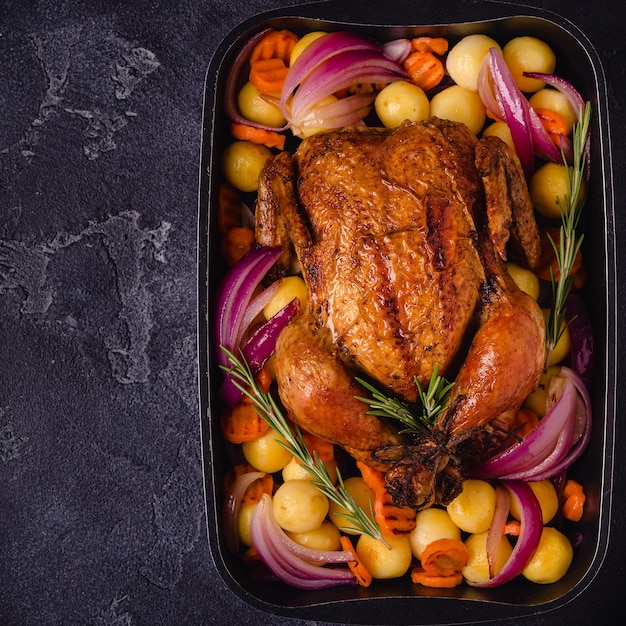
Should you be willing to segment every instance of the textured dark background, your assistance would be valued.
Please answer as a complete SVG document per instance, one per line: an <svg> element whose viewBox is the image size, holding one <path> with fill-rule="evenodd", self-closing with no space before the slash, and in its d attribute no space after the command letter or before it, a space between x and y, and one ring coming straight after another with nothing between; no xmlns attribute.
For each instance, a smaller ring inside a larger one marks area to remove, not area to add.
<svg viewBox="0 0 626 626"><path fill-rule="evenodd" d="M80 0L0 0L0 626L77 625L313 624L301 620L277 618L246 605L221 582L210 556L205 526L197 388L196 321L196 250L197 196L204 82L209 61L220 40L240 21L266 9L295 4L284 0ZM618 0L576 1L529 2L561 13L587 33L603 61L608 79L614 160L618 247L625 228L621 215L626 157L624 146L624 22ZM623 455L616 455L615 498L608 555L600 574L583 594L558 611L517 622L555 624L609 623L608 616L623 606L624 552ZM617 451L625 445L623 429L617 428Z"/></svg>

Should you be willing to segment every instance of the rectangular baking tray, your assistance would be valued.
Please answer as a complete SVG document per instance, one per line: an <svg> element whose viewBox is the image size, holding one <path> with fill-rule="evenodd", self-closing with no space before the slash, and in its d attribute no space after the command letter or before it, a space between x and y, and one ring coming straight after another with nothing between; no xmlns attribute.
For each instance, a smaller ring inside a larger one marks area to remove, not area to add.
<svg viewBox="0 0 626 626"><path fill-rule="evenodd" d="M576 26L555 13L520 5L490 1L466 2L459 0L417 2L396 0L392 9L385 3L364 0L358 3L321 2L274 10L252 17L230 32L219 45L208 68L204 104L203 135L199 184L198 294L199 298L199 387L208 537L217 569L230 589L248 604L274 615L349 624L382 623L388 624L471 623L540 614L565 605L583 592L600 570L607 547L612 498L616 386L616 296L617 274L615 252L613 191L607 96L602 64L588 39ZM299 34L316 30L351 30L380 41L409 36L430 35L447 37L451 44L469 33L486 33L502 44L516 35L533 35L548 42L557 55L557 74L573 83L592 104L591 177L583 226L585 235L583 252L590 276L584 294L594 326L597 354L596 372L592 394L594 423L591 444L569 474L585 483L587 499L584 518L575 528L583 536L567 575L552 585L532 584L521 577L501 587L485 591L464 585L450 590L431 590L411 583L408 578L374 582L369 588L343 587L314 592L297 590L278 582L250 581L239 559L227 552L219 523L223 500L220 484L230 465L220 435L217 390L222 376L215 362L215 349L208 329L213 327L212 303L225 268L220 258L216 219L216 197L221 178L220 155L228 140L228 122L222 106L225 81L238 49L247 40L265 27L291 30Z"/></svg>

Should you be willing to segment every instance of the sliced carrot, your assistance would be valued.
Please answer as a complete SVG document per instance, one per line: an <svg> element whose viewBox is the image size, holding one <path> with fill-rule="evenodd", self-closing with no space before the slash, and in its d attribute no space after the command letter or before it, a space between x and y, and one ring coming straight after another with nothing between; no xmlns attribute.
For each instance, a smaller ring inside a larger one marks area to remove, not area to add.
<svg viewBox="0 0 626 626"><path fill-rule="evenodd" d="M560 148L561 136L566 137L568 133L566 120L563 115L553 110L541 107L534 107L534 110L551 139L554 144Z"/></svg>
<svg viewBox="0 0 626 626"><path fill-rule="evenodd" d="M441 538L430 543L423 549L421 560L421 566L427 574L441 576L449 576L461 572L462 568L466 566L468 561L469 555L468 549L463 542L457 539L445 538Z"/></svg>
<svg viewBox="0 0 626 626"><path fill-rule="evenodd" d="M227 441L237 444L256 440L268 432L270 428L266 421L261 417L254 407L251 399L245 393L240 400L233 406L228 408L222 413L221 422L222 434ZM257 374L255 378L262 391L268 393L271 382L271 377L267 367L263 367Z"/></svg>
<svg viewBox="0 0 626 626"><path fill-rule="evenodd" d="M243 562L248 564L255 563L259 562L261 559L256 549L253 545L245 551L242 556Z"/></svg>
<svg viewBox="0 0 626 626"><path fill-rule="evenodd" d="M273 57L266 59L260 59L252 63L249 75L249 80L260 92L271 93L280 92L282 88L285 78L288 72L288 68L280 58Z"/></svg>
<svg viewBox="0 0 626 626"><path fill-rule="evenodd" d="M353 556L355 560L347 562L350 569L355 575L359 584L364 587L369 587L372 581L372 576L356 552L349 537L342 535L340 539L341 546L344 551L350 552Z"/></svg>
<svg viewBox="0 0 626 626"><path fill-rule="evenodd" d="M220 244L220 250L221 254L229 266L233 265L251 249L255 244L255 233L252 228L245 226L237 226L229 229L222 238Z"/></svg>
<svg viewBox="0 0 626 626"><path fill-rule="evenodd" d="M242 225L242 199L239 191L228 183L225 183L219 186L218 197L218 229L220 234L224 236L231 228Z"/></svg>
<svg viewBox="0 0 626 626"><path fill-rule="evenodd" d="M269 426L261 417L253 406L245 402L239 402L233 406L228 408L222 413L221 420L221 428L224 438L231 443L237 444L254 441L266 434L269 430Z"/></svg>
<svg viewBox="0 0 626 626"><path fill-rule="evenodd" d="M244 494L241 501L241 504L249 504L258 503L264 494L272 495L274 485L273 478L270 474L265 474L263 477L256 480L249 485Z"/></svg>
<svg viewBox="0 0 626 626"><path fill-rule="evenodd" d="M411 82L420 87L425 91L432 89L440 83L443 78L445 73L442 61L431 52L426 52L417 50L410 53L403 63L403 66Z"/></svg>
<svg viewBox="0 0 626 626"><path fill-rule="evenodd" d="M282 60L284 65L288 65L293 48L298 40L298 36L290 31L285 30L273 30L269 32L257 43L252 52L249 61L251 65L258 60L263 60L273 58L278 58Z"/></svg>
<svg viewBox="0 0 626 626"><path fill-rule="evenodd" d="M393 502L392 496L385 487L384 472L372 468L359 461L357 465L364 480L373 491L375 496L373 507L375 519L384 534L397 537L409 535L416 525L416 511L409 507L398 507Z"/></svg>
<svg viewBox="0 0 626 626"><path fill-rule="evenodd" d="M535 272L541 280L551 281L551 270L558 281L560 273L555 253L548 236L558 245L559 239L559 228L548 228L540 232L542 253L536 268ZM570 274L573 279L572 288L579 289L583 286L587 279L587 272L583 264L582 255L580 250L575 258Z"/></svg>
<svg viewBox="0 0 626 626"><path fill-rule="evenodd" d="M231 134L235 139L252 141L251 142L264 145L270 148L277 148L282 151L284 148L286 137L280 133L261 128L251 126L246 124L232 122L230 128Z"/></svg>
<svg viewBox="0 0 626 626"><path fill-rule="evenodd" d="M448 40L442 37L431 37L425 36L423 37L416 37L411 40L411 46L413 51L430 52L434 53L442 57L448 50Z"/></svg>
<svg viewBox="0 0 626 626"><path fill-rule="evenodd" d="M264 476L255 480L249 485L244 494L241 501L242 504L254 503L260 501L261 497L264 493L272 494L274 485L272 475L266 474ZM224 479L224 491L230 492L236 480L245 474L258 471L251 465L247 463L242 463L234 466L231 469L226 475Z"/></svg>
<svg viewBox="0 0 626 626"><path fill-rule="evenodd" d="M235 465L231 467L230 471L225 475L224 480L224 488L225 492L230 492L236 480L240 477L246 473L257 471L253 466L247 463L241 463Z"/></svg>
<svg viewBox="0 0 626 626"><path fill-rule="evenodd" d="M315 452L322 462L328 462L333 460L335 456L334 447L332 443L303 430L302 433L304 443L312 456Z"/></svg>
<svg viewBox="0 0 626 626"><path fill-rule="evenodd" d="M503 534L511 536L519 536L521 531L521 525L519 521L515 520L511 520L506 523L504 527Z"/></svg>
<svg viewBox="0 0 626 626"><path fill-rule="evenodd" d="M463 577L460 572L445 576L426 573L422 567L416 565L411 572L411 579L413 583L420 584L427 587L434 588L453 588L459 585L463 582Z"/></svg>
<svg viewBox="0 0 626 626"><path fill-rule="evenodd" d="M586 499L582 485L573 479L568 479L564 487L563 493L565 500L562 506L562 513L565 518L571 521L578 522L582 517L584 506Z"/></svg>

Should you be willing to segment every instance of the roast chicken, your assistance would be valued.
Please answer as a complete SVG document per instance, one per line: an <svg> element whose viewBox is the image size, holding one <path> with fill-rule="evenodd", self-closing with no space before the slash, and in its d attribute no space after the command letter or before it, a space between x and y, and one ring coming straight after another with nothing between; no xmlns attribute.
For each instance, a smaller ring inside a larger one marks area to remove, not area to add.
<svg viewBox="0 0 626 626"><path fill-rule="evenodd" d="M274 269L274 277L300 271L308 287L308 303L280 334L276 349L276 375L280 397L291 419L302 428L345 448L354 458L386 471L386 485L396 504L420 510L435 503L447 504L460 491L464 465L484 458L498 434L506 431L523 399L537 387L545 359L545 322L537 303L516 286L503 262L510 258L532 269L542 253L537 225L519 161L505 143L494 137L478 140L464 125L434 118L426 122L407 123L396 129L349 128L322 133L305 139L293 154L285 151L270 159L262 172L256 210L256 236L260 245L282 246L284 251ZM359 399L365 392L355 377L366 379L386 394L412 404L418 398L416 379L425 388L435 368L454 384L444 411L432 429L417 438L398 434L399 425L370 414L368 405Z"/></svg>

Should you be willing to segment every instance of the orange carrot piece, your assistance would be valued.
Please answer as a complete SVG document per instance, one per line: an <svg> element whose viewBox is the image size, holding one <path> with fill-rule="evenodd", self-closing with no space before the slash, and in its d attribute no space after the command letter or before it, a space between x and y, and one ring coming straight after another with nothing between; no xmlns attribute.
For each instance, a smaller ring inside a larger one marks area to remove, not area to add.
<svg viewBox="0 0 626 626"><path fill-rule="evenodd" d="M417 50L409 54L409 55L402 64L411 82L420 87L425 91L432 89L440 83L443 78L445 73L442 61L431 52L425 52Z"/></svg>
<svg viewBox="0 0 626 626"><path fill-rule="evenodd" d="M434 588L453 588L459 585L463 582L463 577L461 572L446 576L426 573L422 567L416 566L411 570L411 579L413 583L420 584L427 587Z"/></svg>
<svg viewBox="0 0 626 626"><path fill-rule="evenodd" d="M429 575L442 576L450 576L461 572L462 568L466 566L468 561L469 555L468 550L464 543L458 539L442 538L430 543L423 549L421 560L421 565L424 571Z"/></svg>
<svg viewBox="0 0 626 626"><path fill-rule="evenodd" d="M229 266L233 265L253 247L255 243L255 233L252 228L245 226L237 226L229 229L222 238L220 244L221 255L226 261Z"/></svg>
<svg viewBox="0 0 626 626"><path fill-rule="evenodd" d="M375 496L373 507L375 519L384 534L397 537L409 535L416 525L416 511L408 507L399 507L394 504L391 495L386 489L383 472L370 467L361 462L356 462L364 480L372 490Z"/></svg>
<svg viewBox="0 0 626 626"><path fill-rule="evenodd" d="M519 521L515 520L511 520L506 523L504 527L503 534L511 536L519 536L521 531L521 525Z"/></svg>
<svg viewBox="0 0 626 626"><path fill-rule="evenodd" d="M355 575L359 584L364 587L369 587L372 581L372 576L364 564L358 556L349 537L342 535L340 539L341 546L344 551L350 552L353 556L355 560L347 562L350 569Z"/></svg>
<svg viewBox="0 0 626 626"><path fill-rule="evenodd" d="M326 462L332 461L335 456L334 445L330 442L305 431L302 431L302 435L306 446L311 454L317 453L317 455L321 461Z"/></svg>
<svg viewBox="0 0 626 626"><path fill-rule="evenodd" d="M430 52L442 56L448 51L448 40L442 37L431 37L425 36L423 37L416 37L411 40L411 46L413 51Z"/></svg>
<svg viewBox="0 0 626 626"><path fill-rule="evenodd" d="M562 513L565 518L574 522L578 522L582 517L584 506L586 499L582 485L573 479L568 479L564 487L563 494L565 499L562 508Z"/></svg>
<svg viewBox="0 0 626 626"><path fill-rule="evenodd" d="M219 186L218 197L218 229L220 234L224 236L231 228L242 225L242 200L239 191L231 185L225 183Z"/></svg>
<svg viewBox="0 0 626 626"><path fill-rule="evenodd" d="M221 425L224 438L231 443L241 443L255 440L267 433L270 429L268 424L258 413L253 405L252 399L244 394L237 404L226 409L221 416ZM261 390L266 393L268 392L272 381L268 368L265 366L256 374L255 378Z"/></svg>
<svg viewBox="0 0 626 626"><path fill-rule="evenodd" d="M395 505L389 492L385 489L376 494L374 505L374 510L375 518L384 534L385 533L397 537L409 535L416 528L416 511L408 507L399 507Z"/></svg>
<svg viewBox="0 0 626 626"><path fill-rule="evenodd" d="M221 428L224 438L229 442L237 444L254 441L264 435L269 431L269 426L261 417L256 410L251 404L241 401L223 412L221 418Z"/></svg>
<svg viewBox="0 0 626 626"><path fill-rule="evenodd" d="M258 503L264 494L272 495L274 483L273 478L270 474L265 474L263 477L256 480L251 483L246 490L241 500L241 504L247 504Z"/></svg>
<svg viewBox="0 0 626 626"><path fill-rule="evenodd" d="M266 59L260 59L252 63L249 75L249 80L260 92L271 93L280 92L287 74L288 68L280 58L273 57Z"/></svg>
<svg viewBox="0 0 626 626"><path fill-rule="evenodd" d="M235 139L246 140L272 148L284 149L285 141L285 136L277 132L251 126L246 124L232 122L230 128L231 134Z"/></svg>
<svg viewBox="0 0 626 626"><path fill-rule="evenodd" d="M256 549L253 545L245 551L242 556L242 561L245 563L251 564L260 562L260 557Z"/></svg>
<svg viewBox="0 0 626 626"><path fill-rule="evenodd" d="M536 268L535 272L541 280L551 281L551 268L556 279L559 280L560 273L554 250L548 236L558 245L559 237L559 228L548 228L540 231L542 253ZM575 258L570 274L573 278L572 289L580 289L586 281L587 277L587 272L583 264L582 255L580 250Z"/></svg>
<svg viewBox="0 0 626 626"><path fill-rule="evenodd" d="M251 464L245 463L241 463L231 467L230 471L225 475L223 483L225 492L230 492L236 480L240 477L246 473L258 471Z"/></svg>
<svg viewBox="0 0 626 626"><path fill-rule="evenodd" d="M560 147L561 135L567 137L567 124L563 115L553 110L541 107L534 107L534 110L551 139L554 144L558 147Z"/></svg>
<svg viewBox="0 0 626 626"><path fill-rule="evenodd" d="M279 31L273 30L267 33L256 45L252 52L249 61L251 65L258 60L263 60L271 58L278 58L282 60L284 65L288 65L293 48L298 40L298 36L290 31L285 29Z"/></svg>

